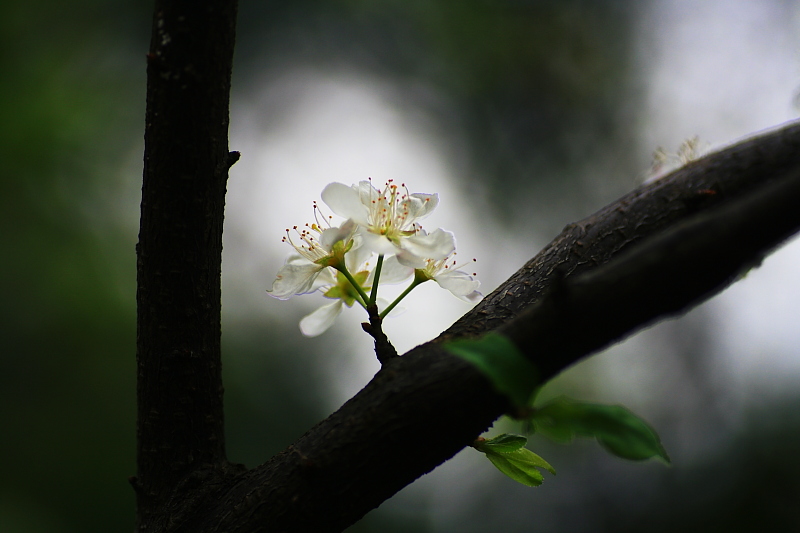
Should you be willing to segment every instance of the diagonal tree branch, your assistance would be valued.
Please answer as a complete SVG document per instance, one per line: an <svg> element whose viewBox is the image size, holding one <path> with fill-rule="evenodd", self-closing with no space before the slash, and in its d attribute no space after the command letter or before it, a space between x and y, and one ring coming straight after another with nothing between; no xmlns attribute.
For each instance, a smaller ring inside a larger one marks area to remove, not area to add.
<svg viewBox="0 0 800 533"><path fill-rule="evenodd" d="M497 330L515 342L537 366L543 379L548 379L581 358L625 337L659 319L684 313L727 287L760 263L766 255L800 229L800 168L790 171L784 179L767 182L747 196L730 201L681 221L619 254L606 264L570 278L556 281L540 299Z"/></svg>
<svg viewBox="0 0 800 533"><path fill-rule="evenodd" d="M528 354L546 377L553 376L577 360L658 319L684 311L723 289L800 227L800 156L800 126L793 125L708 156L653 184L646 185L581 222L569 226L550 245L439 338L387 363L366 387L332 416L316 425L287 450L255 469L218 480L206 497L205 504L180 531L341 531L418 477L438 466L471 442L509 408L474 368L441 349L441 340L500 329Z"/></svg>
<svg viewBox="0 0 800 533"><path fill-rule="evenodd" d="M786 179L797 169L800 146L800 123L794 123L771 133L751 138L691 163L667 176L642 186L583 220L569 225L543 250L469 312L441 335L443 339L484 333L497 327L537 300L555 279L575 275L607 262L611 257L640 241L698 212L746 195L772 181Z"/></svg>

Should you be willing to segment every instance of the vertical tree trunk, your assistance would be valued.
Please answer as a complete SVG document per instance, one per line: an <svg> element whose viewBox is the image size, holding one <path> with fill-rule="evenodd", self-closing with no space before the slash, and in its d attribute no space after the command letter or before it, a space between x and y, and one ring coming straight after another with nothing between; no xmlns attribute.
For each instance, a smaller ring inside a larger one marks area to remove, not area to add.
<svg viewBox="0 0 800 533"><path fill-rule="evenodd" d="M137 318L138 410L137 477L133 482L137 492L137 527L145 529L179 483L192 473L225 465L220 347L220 279L223 223L227 173L239 154L228 152L229 96L237 0L156 0L152 38L147 61L147 99L144 166L139 242L137 248Z"/></svg>

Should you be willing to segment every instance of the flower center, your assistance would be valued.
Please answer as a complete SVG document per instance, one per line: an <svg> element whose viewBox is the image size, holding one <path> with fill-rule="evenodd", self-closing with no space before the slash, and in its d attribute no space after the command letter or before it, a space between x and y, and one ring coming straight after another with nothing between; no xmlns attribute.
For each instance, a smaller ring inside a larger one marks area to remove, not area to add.
<svg viewBox="0 0 800 533"><path fill-rule="evenodd" d="M321 264L328 259L331 254L331 250L320 243L319 238L325 228L330 228L332 216L325 216L322 212L315 200L313 206L315 222L310 224L306 223L304 227L293 226L292 229L286 229L286 235L282 238L282 242L288 243L302 256L312 262ZM291 236L293 231L298 242L295 242ZM324 264L328 266L326 261Z"/></svg>
<svg viewBox="0 0 800 533"><path fill-rule="evenodd" d="M405 184L397 185L391 180L387 180L383 190L378 190L373 187L369 206L371 226L370 231L382 235L395 242L402 236L408 236L416 234L420 225L413 223L415 210L413 203L416 200L411 197Z"/></svg>

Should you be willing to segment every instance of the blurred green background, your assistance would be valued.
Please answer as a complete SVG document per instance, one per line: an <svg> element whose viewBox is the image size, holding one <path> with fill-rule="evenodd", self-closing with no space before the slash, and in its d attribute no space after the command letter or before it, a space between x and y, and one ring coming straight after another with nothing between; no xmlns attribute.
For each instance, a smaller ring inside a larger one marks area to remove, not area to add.
<svg viewBox="0 0 800 533"><path fill-rule="evenodd" d="M272 301L264 292L287 252L279 244L282 227L311 217L310 204L328 181L405 179L416 192L450 191L451 214L443 214L477 263L487 293L568 224L596 210L642 182L655 146L671 149L695 134L712 143L726 142L797 116L792 102L800 85L800 10L791 2L528 1L310 0L279 2L242 1L233 81L231 147L244 155L231 172L223 270L223 340L229 456L252 467L279 451L364 384L376 369L367 339L350 340L356 316L315 340L301 338L295 322L315 304ZM135 473L135 264L145 91L145 65L152 4L138 1L36 1L6 5L2 24L2 186L0 369L0 532L101 532L133 530L134 498L126 479ZM533 439L530 445L560 471L537 490L515 485L469 449L350 528L352 532L546 531L788 531L800 529L800 446L797 260L797 244L785 248L723 297L679 320L663 324L565 373L544 395L567 393L582 399L624 403L650 420L661 434L675 466L624 463L584 441L566 449ZM405 347L432 337L410 306L405 319L389 333ZM454 321L466 307L436 307L435 329Z"/></svg>

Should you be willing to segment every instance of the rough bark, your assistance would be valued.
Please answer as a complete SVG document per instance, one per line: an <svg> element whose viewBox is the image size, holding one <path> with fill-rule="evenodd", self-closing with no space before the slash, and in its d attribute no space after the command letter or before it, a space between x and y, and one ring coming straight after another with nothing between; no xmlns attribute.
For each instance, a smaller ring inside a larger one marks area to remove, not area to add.
<svg viewBox="0 0 800 533"><path fill-rule="evenodd" d="M389 497L469 444L509 407L476 369L441 349L441 341L499 330L513 339L546 377L652 321L682 312L727 286L800 226L800 126L793 125L704 158L667 177L640 188L588 218L570 226L530 262L438 338L386 363L364 390L274 458L248 471L227 464L224 447L220 366L220 279L222 223L227 169L237 158L227 148L228 101L236 3L228 1L162 1L157 2L148 68L148 98L142 216L138 258L138 422L137 521L139 531L168 532L341 531Z"/></svg>
<svg viewBox="0 0 800 533"><path fill-rule="evenodd" d="M235 27L236 1L223 0L162 0L156 2L151 43L147 61L147 100L141 224L137 252L137 357L138 372L137 477L132 480L137 493L137 522L140 530L149 530L165 501L171 497L176 486L203 469L219 469L225 465L220 347L220 280L223 216L227 171L238 154L229 154L227 145L229 91Z"/></svg>

